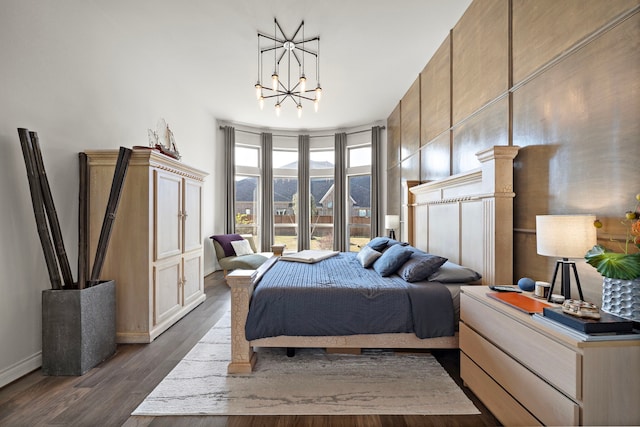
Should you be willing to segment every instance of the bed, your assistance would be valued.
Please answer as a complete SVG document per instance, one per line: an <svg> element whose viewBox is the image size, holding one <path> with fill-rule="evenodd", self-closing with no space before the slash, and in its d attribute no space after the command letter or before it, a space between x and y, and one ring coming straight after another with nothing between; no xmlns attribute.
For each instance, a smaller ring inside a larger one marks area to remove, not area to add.
<svg viewBox="0 0 640 427"><path fill-rule="evenodd" d="M471 171L414 186L409 189L406 196L407 203L403 207L407 225L405 238L412 248L445 258L451 263L468 268L479 273L482 277L475 282L479 285L513 283L513 267L512 254L513 240L513 162L519 147L496 146L475 154L481 166ZM280 268L277 257L272 257L256 270L235 270L226 277L231 290L231 362L228 367L229 373L250 373L258 357L253 347L275 347L292 348L315 347L338 348L395 348L418 349L458 348L457 333L421 338L414 332L371 331L357 334L332 334L331 329L325 334L297 334L247 338L246 330L247 322L260 323L249 319L249 309L257 286L263 278L267 281ZM459 284L448 284L446 288L454 302L459 291ZM354 255L341 254L338 256L348 258ZM295 320L300 323L305 321L298 316Z"/></svg>

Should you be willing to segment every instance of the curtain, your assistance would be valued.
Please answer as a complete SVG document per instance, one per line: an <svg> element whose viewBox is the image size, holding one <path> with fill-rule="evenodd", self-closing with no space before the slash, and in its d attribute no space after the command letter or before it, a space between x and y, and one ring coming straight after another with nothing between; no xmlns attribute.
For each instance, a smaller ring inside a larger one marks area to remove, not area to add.
<svg viewBox="0 0 640 427"><path fill-rule="evenodd" d="M235 233L235 128L231 126L224 126L225 163L226 171L225 178L226 196L227 202L225 216L225 233L230 234Z"/></svg>
<svg viewBox="0 0 640 427"><path fill-rule="evenodd" d="M309 139L309 135L299 135L298 138L298 208L297 218L298 228L298 251L309 249L310 245L310 166Z"/></svg>
<svg viewBox="0 0 640 427"><path fill-rule="evenodd" d="M346 209L345 202L347 198L346 193L345 173L346 169L346 153L347 133L339 133L335 135L335 160L334 183L334 202L333 206L334 220L334 250L343 252L346 251L347 231L346 232L347 224Z"/></svg>
<svg viewBox="0 0 640 427"><path fill-rule="evenodd" d="M371 128L371 151L372 155L371 168L371 221L370 238L384 235L384 230L381 234L381 227L383 224L382 216L383 208L382 203L383 201L381 175L382 168L381 147L381 132L382 128L378 125Z"/></svg>
<svg viewBox="0 0 640 427"><path fill-rule="evenodd" d="M261 251L266 252L270 251L274 241L274 222L273 213L274 209L273 196L273 169L272 164L273 150L272 133L261 133L261 193L262 209L261 207L260 221L261 233L260 231Z"/></svg>

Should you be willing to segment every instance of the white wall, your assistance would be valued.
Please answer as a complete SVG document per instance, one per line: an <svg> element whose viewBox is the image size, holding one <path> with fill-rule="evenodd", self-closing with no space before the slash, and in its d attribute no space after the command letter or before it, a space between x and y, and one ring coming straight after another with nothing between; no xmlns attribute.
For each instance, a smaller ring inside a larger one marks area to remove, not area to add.
<svg viewBox="0 0 640 427"><path fill-rule="evenodd" d="M183 162L209 173L204 188L203 237L206 275L218 268L209 235L225 232L224 153L222 135L216 117L226 116L225 101L209 82L215 79L220 59L210 54L211 43L220 42L209 32L211 18L222 19L215 2L197 0L190 2L147 0L2 0L0 17L0 199L0 387L39 367L41 363L41 291L50 287L47 271L38 237L17 130L20 126L38 132L45 165L74 277L77 263L78 153L88 149L116 149L121 146L147 145L147 128L155 129L158 120L163 117L173 130ZM356 128L323 132L352 131Z"/></svg>
<svg viewBox="0 0 640 427"><path fill-rule="evenodd" d="M214 189L221 186L222 151L218 142L217 122L205 103L207 89L195 93L184 85L190 73L169 57L154 35L127 13L129 2L120 3L107 13L101 9L101 1L59 1L3 0L0 18L0 194L0 387L41 365L41 291L49 287L48 276L37 233L17 130L20 126L39 132L45 165L59 217L66 247L75 277L77 253L77 218L78 202L77 153L86 149L116 148L147 144L147 128L154 128L159 118L164 118L171 126L184 162L210 173L205 183L204 234L206 260L205 271L210 273L214 268L212 252L208 236L222 230L223 199L214 195ZM125 19L113 19L119 7Z"/></svg>

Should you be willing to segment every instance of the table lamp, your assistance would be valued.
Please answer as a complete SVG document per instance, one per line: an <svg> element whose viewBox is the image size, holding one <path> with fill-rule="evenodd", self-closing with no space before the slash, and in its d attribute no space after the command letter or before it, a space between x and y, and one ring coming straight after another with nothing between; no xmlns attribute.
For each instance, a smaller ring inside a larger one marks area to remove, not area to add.
<svg viewBox="0 0 640 427"><path fill-rule="evenodd" d="M587 251L597 243L596 229L593 224L596 218L592 215L536 215L537 254L562 258L557 260L548 297L550 302L553 291L559 267L562 266L561 285L561 292L565 299L571 299L571 289L570 266L573 270L580 299L584 299L575 263L568 258L583 258Z"/></svg>
<svg viewBox="0 0 640 427"><path fill-rule="evenodd" d="M389 229L389 238L395 239L395 231L399 226L399 215L385 215L385 229Z"/></svg>

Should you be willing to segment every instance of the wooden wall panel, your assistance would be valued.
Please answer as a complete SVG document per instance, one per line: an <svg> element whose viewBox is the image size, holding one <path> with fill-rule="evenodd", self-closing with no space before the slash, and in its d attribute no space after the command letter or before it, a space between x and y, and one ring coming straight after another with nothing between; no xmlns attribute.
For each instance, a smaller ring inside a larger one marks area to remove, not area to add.
<svg viewBox="0 0 640 427"><path fill-rule="evenodd" d="M517 145L521 147L514 164L514 278L527 277L550 282L556 260L536 254L535 214L593 213L603 221L604 227L598 231L599 242L608 246L610 237L621 237L620 219L626 210L632 209L640 180L640 95L640 0L475 0L451 32L451 126L442 130L440 98L431 95L447 77L435 71L445 66L440 49L421 73L421 122L420 181L438 179L476 167L474 153L492 145ZM583 262L576 262L586 300L600 304L602 279L595 269ZM400 208L400 181L405 172L398 167L392 172L388 196L390 212ZM509 40L509 4L512 8L512 40ZM510 42L513 50L509 65Z"/></svg>
<svg viewBox="0 0 640 427"><path fill-rule="evenodd" d="M509 54L509 0L484 0L473 2L453 29L452 56L452 88L453 124L455 125L487 103L508 90Z"/></svg>
<svg viewBox="0 0 640 427"><path fill-rule="evenodd" d="M450 151L450 132L443 133L421 149L420 158L420 178L421 182L440 179L450 176L450 162L451 158Z"/></svg>
<svg viewBox="0 0 640 427"><path fill-rule="evenodd" d="M401 129L400 114L400 104L398 104L387 120L387 167L390 168L398 165L400 160Z"/></svg>
<svg viewBox="0 0 640 427"><path fill-rule="evenodd" d="M640 13L637 13L517 89L513 95L513 143L522 147L516 159L514 181L516 195L514 209L515 229L535 230L535 214L594 214L604 220L605 227L597 232L601 243L608 246L608 236L621 233L617 227L624 212L632 208L634 195L640 191L640 142L640 96ZM592 268L579 261L578 268L585 297L599 304L602 279ZM524 260L538 259L536 266L527 268L537 273L542 265L552 272L554 263L535 254L535 245L529 244L520 246L516 261L516 270L525 275Z"/></svg>
<svg viewBox="0 0 640 427"><path fill-rule="evenodd" d="M417 152L420 146L420 76L417 78L403 97L401 101L401 144L400 159L402 160Z"/></svg>
<svg viewBox="0 0 640 427"><path fill-rule="evenodd" d="M513 0L513 83L517 84L537 69L593 32L593 29L601 27L618 15L640 3L638 0L534 0Z"/></svg>
<svg viewBox="0 0 640 427"><path fill-rule="evenodd" d="M397 165L387 170L387 205L386 214L400 214L401 200L401 174L400 165Z"/></svg>
<svg viewBox="0 0 640 427"><path fill-rule="evenodd" d="M548 176L549 198L544 208L529 209L529 213L576 213L619 214L620 200L627 204L637 191L632 185L611 185L612 182L637 184L640 180L640 144L638 140L640 133L640 22L640 12L600 37L515 91L513 95L513 143L523 147L545 145L545 149L532 147L531 153L542 153L531 158ZM522 179L517 192L526 200L537 183Z"/></svg>
<svg viewBox="0 0 640 427"><path fill-rule="evenodd" d="M401 179L403 182L408 181L418 181L420 178L420 152L415 152L414 154L405 159L401 163Z"/></svg>
<svg viewBox="0 0 640 427"><path fill-rule="evenodd" d="M474 153L495 145L509 145L509 110L508 97L504 96L465 121L460 125L453 128L452 161L452 173L456 174L481 166Z"/></svg>
<svg viewBox="0 0 640 427"><path fill-rule="evenodd" d="M408 229L407 225L409 220L407 207L408 201L408 188L419 183L420 173L420 152L416 151L410 156L401 162L400 195L400 206L401 204L400 218L401 222L400 233L398 237L401 236L403 241L408 241L409 237L407 233Z"/></svg>
<svg viewBox="0 0 640 427"><path fill-rule="evenodd" d="M420 80L421 88L421 145L425 145L442 133L448 130L451 125L451 101L450 86L451 82L450 69L450 62L451 38L449 34L442 44L422 71Z"/></svg>

